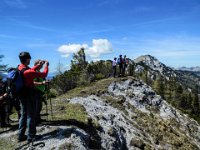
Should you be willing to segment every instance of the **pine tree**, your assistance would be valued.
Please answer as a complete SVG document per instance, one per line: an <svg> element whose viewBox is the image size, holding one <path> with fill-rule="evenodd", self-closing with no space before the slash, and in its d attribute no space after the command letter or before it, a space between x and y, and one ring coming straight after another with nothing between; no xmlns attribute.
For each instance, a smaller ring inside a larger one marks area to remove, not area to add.
<svg viewBox="0 0 200 150"><path fill-rule="evenodd" d="M176 91L180 96L183 92L183 87L180 85L178 85L176 89Z"/></svg>
<svg viewBox="0 0 200 150"><path fill-rule="evenodd" d="M73 60L71 60L71 69L75 71L79 71L77 72L84 70L86 67L88 63L87 63L85 54L84 49L85 48L81 48L78 52L73 54Z"/></svg>
<svg viewBox="0 0 200 150"><path fill-rule="evenodd" d="M162 78L161 76L157 78L154 84L154 88L159 95L163 97L161 98L165 98L165 94L164 96L165 92L165 89L163 76Z"/></svg>
<svg viewBox="0 0 200 150"><path fill-rule="evenodd" d="M199 101L199 97L197 93L195 93L195 94L192 101L193 112L195 115L199 115L200 109Z"/></svg>

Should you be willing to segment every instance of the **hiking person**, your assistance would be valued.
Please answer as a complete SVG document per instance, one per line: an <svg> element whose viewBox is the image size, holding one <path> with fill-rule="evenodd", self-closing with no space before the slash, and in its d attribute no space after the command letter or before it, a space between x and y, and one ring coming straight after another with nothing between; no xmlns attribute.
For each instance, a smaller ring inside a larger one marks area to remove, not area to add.
<svg viewBox="0 0 200 150"><path fill-rule="evenodd" d="M126 60L126 56L125 54L122 62L122 68L123 66L122 72L123 77L125 75L125 71L127 67Z"/></svg>
<svg viewBox="0 0 200 150"><path fill-rule="evenodd" d="M125 62L126 64L125 73L126 75L130 75L130 69L129 58L126 58Z"/></svg>
<svg viewBox="0 0 200 150"><path fill-rule="evenodd" d="M46 84L48 84L48 81L45 80L45 78L37 77L39 78L34 78L34 84L36 91L36 124L38 124L42 122L43 120L42 121L40 113L42 109L42 102L44 102L46 106L47 104L47 103L45 99L44 100L44 95L46 88ZM46 61L39 60L36 60L34 64L34 66L39 65L38 69L35 71L40 72L41 68L42 69L45 62ZM42 61L41 65L40 63Z"/></svg>
<svg viewBox="0 0 200 150"><path fill-rule="evenodd" d="M8 122L5 122L9 120L6 120L8 113L7 115L6 103L8 96L6 89L6 85L3 81L1 76L0 79L0 111L1 123L1 127L5 127L9 126Z"/></svg>
<svg viewBox="0 0 200 150"><path fill-rule="evenodd" d="M117 61L117 62L119 66L119 77L122 76L123 70L123 60L122 55L119 55L119 57Z"/></svg>
<svg viewBox="0 0 200 150"><path fill-rule="evenodd" d="M13 86L14 82L13 80L17 78L13 76L14 77L9 76L9 73L13 71L14 70L18 70L15 68L10 68L8 69L7 82L7 91L9 99L9 115L13 114L12 113L13 108L15 108L16 112L17 110L18 116L18 121L21 115L20 114L20 104L18 95L15 90L15 89L14 85L15 86L14 84ZM8 120L11 121L12 121L9 117L8 115Z"/></svg>
<svg viewBox="0 0 200 150"><path fill-rule="evenodd" d="M21 71L25 69L26 69L23 73L23 77L25 86L21 92L20 95L20 96L21 116L19 122L19 128L18 143L27 139L28 143L32 142L36 139L42 138L40 137L42 136L36 135L36 126L35 122L36 114L36 107L35 92L33 80L38 77L44 78L47 76L48 72L48 68L49 64L47 60L45 63L44 71L42 72L38 72L36 71L40 66L42 62L32 68L31 69L28 65L30 64L31 57L29 53L27 52L22 52L19 54L19 58L21 63L18 67L18 70ZM27 136L25 136L26 126L27 128Z"/></svg>
<svg viewBox="0 0 200 150"><path fill-rule="evenodd" d="M117 60L116 62L117 58L115 56L114 59L112 63L113 75L114 79L116 75Z"/></svg>

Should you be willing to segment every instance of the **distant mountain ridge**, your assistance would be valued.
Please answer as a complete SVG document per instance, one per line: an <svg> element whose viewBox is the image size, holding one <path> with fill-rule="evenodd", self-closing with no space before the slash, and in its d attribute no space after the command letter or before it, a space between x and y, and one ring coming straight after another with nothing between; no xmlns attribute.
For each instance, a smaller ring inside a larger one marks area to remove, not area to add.
<svg viewBox="0 0 200 150"><path fill-rule="evenodd" d="M196 66L198 67L181 67L177 68L177 70L182 71L189 72L194 74L198 76L200 76L200 66Z"/></svg>
<svg viewBox="0 0 200 150"><path fill-rule="evenodd" d="M178 70L187 71L200 72L200 66L195 66L197 67L180 67L176 69Z"/></svg>

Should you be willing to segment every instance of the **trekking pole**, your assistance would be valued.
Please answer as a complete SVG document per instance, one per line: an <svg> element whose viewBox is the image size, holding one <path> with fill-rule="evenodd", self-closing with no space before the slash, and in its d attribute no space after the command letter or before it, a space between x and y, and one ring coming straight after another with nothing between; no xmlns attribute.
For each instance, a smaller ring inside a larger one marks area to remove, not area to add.
<svg viewBox="0 0 200 150"><path fill-rule="evenodd" d="M52 119L53 119L53 115L52 104L51 97L50 95L50 100L51 112Z"/></svg>
<svg viewBox="0 0 200 150"><path fill-rule="evenodd" d="M45 95L46 99L46 111L47 121L48 119L48 104L47 103L48 97L47 90Z"/></svg>
<svg viewBox="0 0 200 150"><path fill-rule="evenodd" d="M51 112L51 116L53 120L53 115L52 104L50 92L50 85L49 87L50 82L48 82L47 87L48 85L47 90L48 95L50 102Z"/></svg>

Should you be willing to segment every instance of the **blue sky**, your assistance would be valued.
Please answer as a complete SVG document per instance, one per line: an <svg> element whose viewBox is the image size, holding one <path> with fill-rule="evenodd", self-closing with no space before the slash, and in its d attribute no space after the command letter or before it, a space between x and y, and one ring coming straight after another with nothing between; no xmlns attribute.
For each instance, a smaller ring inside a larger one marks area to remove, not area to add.
<svg viewBox="0 0 200 150"><path fill-rule="evenodd" d="M29 51L32 57L32 62L36 59L47 59L50 63L50 72L55 72L59 62L63 64L63 68L69 68L72 53L77 51L81 47L85 47L88 60L110 59L121 54L126 54L129 58L133 59L141 55L149 54L154 56L167 65L173 67L188 66L186 67L198 66L200 62L200 1L198 0L56 0L1 0L0 5L0 54L4 54L3 63L13 67L19 64L18 55L20 51Z"/></svg>

